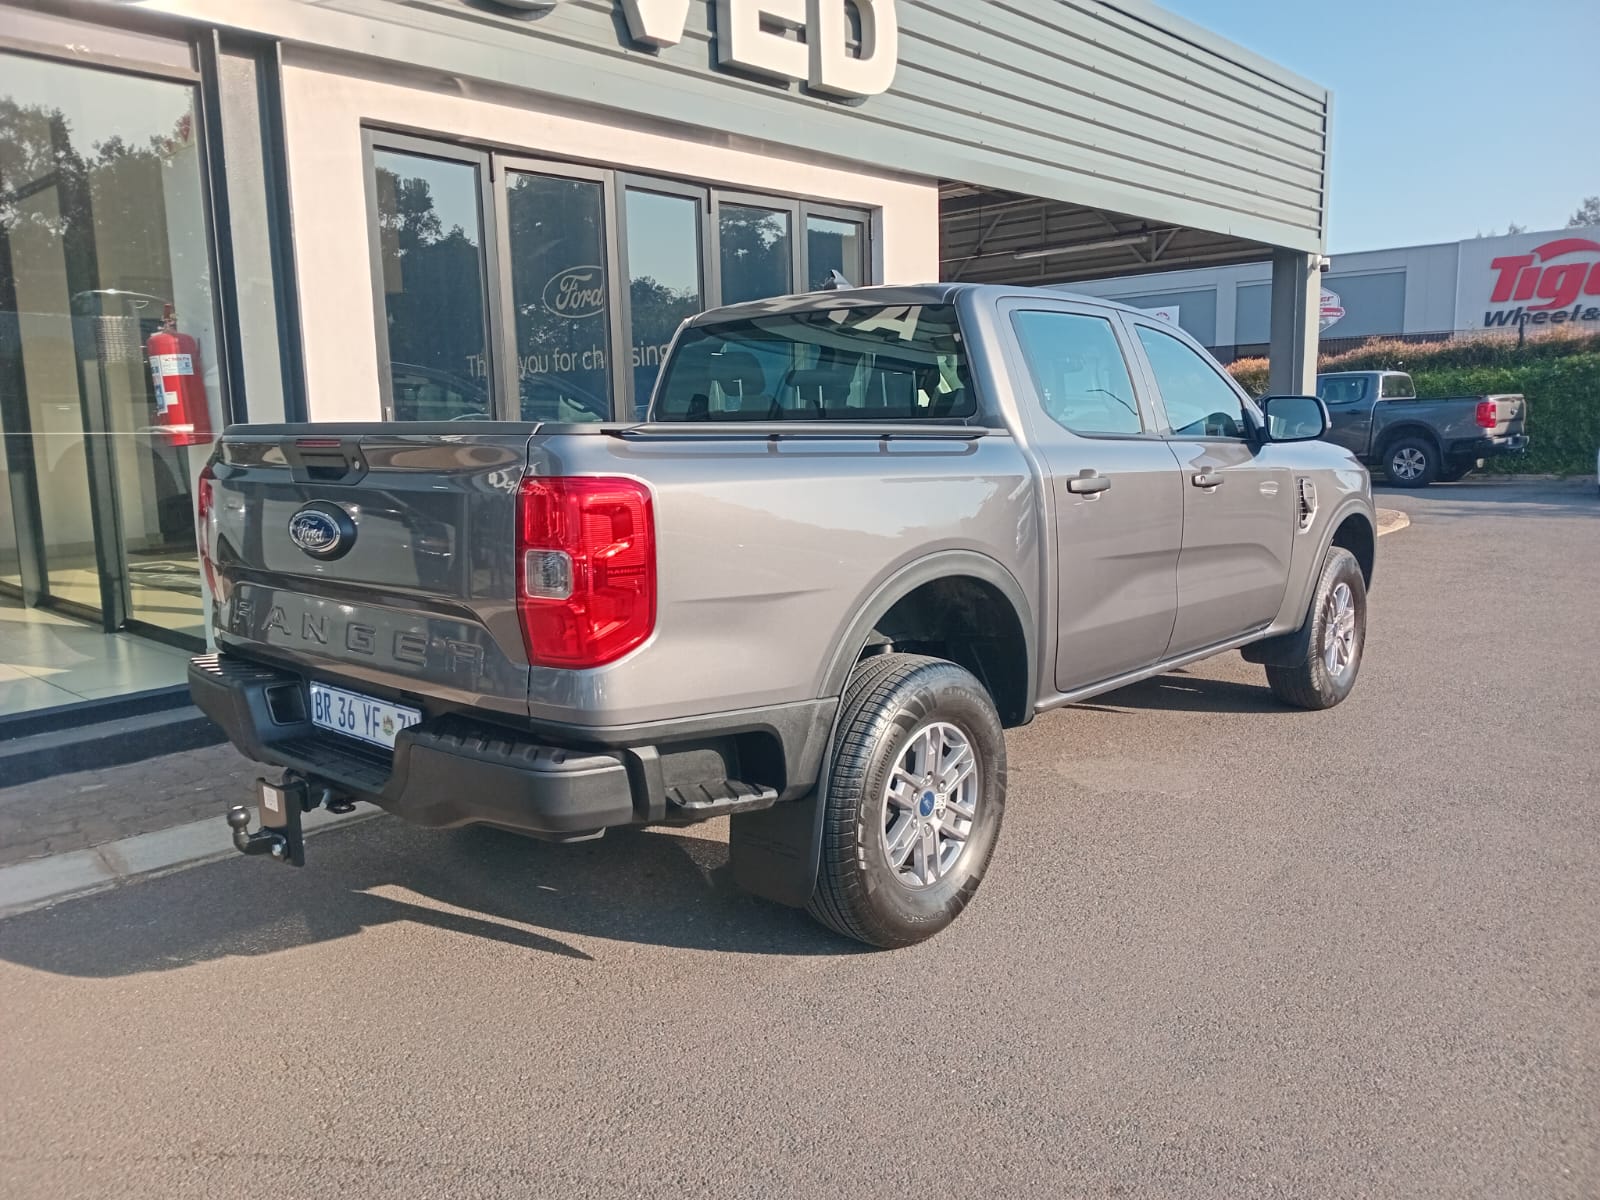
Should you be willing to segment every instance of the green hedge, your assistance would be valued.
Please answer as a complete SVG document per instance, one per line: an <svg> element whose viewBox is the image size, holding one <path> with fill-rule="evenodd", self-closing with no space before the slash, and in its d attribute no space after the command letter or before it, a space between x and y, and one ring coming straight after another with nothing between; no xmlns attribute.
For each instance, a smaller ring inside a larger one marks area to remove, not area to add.
<svg viewBox="0 0 1600 1200"><path fill-rule="evenodd" d="M1570 474L1592 474L1600 441L1600 334L1562 334L1534 337L1521 345L1509 338L1470 338L1416 345L1386 338L1320 361L1320 371L1401 369L1411 373L1420 397L1521 392L1529 401L1527 429L1533 444L1525 456L1489 460L1489 471ZM1267 386L1267 359L1244 359L1228 368L1252 395L1263 395Z"/></svg>

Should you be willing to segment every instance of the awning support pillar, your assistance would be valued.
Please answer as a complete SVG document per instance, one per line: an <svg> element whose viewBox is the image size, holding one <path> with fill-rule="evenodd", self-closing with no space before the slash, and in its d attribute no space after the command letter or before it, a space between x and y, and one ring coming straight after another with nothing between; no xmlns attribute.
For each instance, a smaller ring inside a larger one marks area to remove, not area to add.
<svg viewBox="0 0 1600 1200"><path fill-rule="evenodd" d="M1320 327L1321 280L1320 256L1286 249L1276 249L1273 256L1269 364L1269 395L1314 395Z"/></svg>

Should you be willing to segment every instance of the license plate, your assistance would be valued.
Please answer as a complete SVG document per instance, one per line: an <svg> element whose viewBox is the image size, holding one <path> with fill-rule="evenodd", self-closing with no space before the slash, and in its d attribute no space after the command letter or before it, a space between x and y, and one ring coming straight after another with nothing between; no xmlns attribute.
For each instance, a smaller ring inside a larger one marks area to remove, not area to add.
<svg viewBox="0 0 1600 1200"><path fill-rule="evenodd" d="M392 704L353 692L312 682L309 686L311 703L312 721L315 726L393 750L398 732L421 722L421 712L416 709Z"/></svg>

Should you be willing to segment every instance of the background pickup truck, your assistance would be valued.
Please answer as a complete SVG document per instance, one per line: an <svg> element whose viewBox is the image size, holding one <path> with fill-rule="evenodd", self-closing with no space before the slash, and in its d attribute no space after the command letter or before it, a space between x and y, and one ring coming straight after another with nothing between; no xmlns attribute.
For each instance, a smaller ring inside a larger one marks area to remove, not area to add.
<svg viewBox="0 0 1600 1200"><path fill-rule="evenodd" d="M1326 438L1353 451L1364 463L1381 467L1391 483L1401 487L1423 487L1435 481L1452 482L1461 479L1488 457L1524 453L1529 442L1524 433L1526 402L1522 395L1508 394L1442 398L1418 398L1410 375L1393 371L1322 373L1317 380L1317 393L1327 407L1332 425Z"/></svg>
<svg viewBox="0 0 1600 1200"><path fill-rule="evenodd" d="M560 841L593 837L612 827L730 818L733 878L752 892L809 910L837 931L881 947L915 943L953 920L975 893L999 834L1007 787L1004 731L1050 709L1240 646L1287 704L1325 709L1348 696L1359 669L1376 539L1368 475L1347 451L1322 441L1327 415L1314 396L1252 401L1184 334L1130 309L1042 290L944 285L846 290L706 312L679 330L644 424L449 423L230 427L199 487L202 554L218 652L191 663L192 695L246 755L286 771L260 784L261 830L243 805L228 813L239 849L301 864L300 812L367 801L428 827L482 824Z"/></svg>

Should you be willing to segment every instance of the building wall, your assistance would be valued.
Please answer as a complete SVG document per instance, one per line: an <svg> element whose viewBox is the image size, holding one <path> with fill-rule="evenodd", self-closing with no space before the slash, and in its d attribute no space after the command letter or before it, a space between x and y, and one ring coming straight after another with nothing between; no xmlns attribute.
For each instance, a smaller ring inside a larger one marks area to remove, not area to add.
<svg viewBox="0 0 1600 1200"><path fill-rule="evenodd" d="M659 50L634 45L615 0L566 0L532 19L469 0L144 0L141 11L170 13L295 44L413 64L450 79L517 88L627 113L641 112L804 153L820 149L872 167L1000 188L1311 252L1323 247L1330 100L1327 91L1144 0L1065 0L1023 4L1010 0L880 0L899 16L899 68L889 92L855 103L829 99L798 83L776 82L719 66L718 2L691 0L682 40Z"/></svg>
<svg viewBox="0 0 1600 1200"><path fill-rule="evenodd" d="M938 275L938 198L936 185L726 145L727 139L605 119L599 112L530 97L463 95L460 90L381 78L361 64L301 53L285 62L284 83L289 174L309 410L312 420L371 420L381 416L375 317L361 133L363 123L518 149L538 158L597 162L657 175L699 179L731 186L795 194L875 210L873 243L883 283L931 281Z"/></svg>

